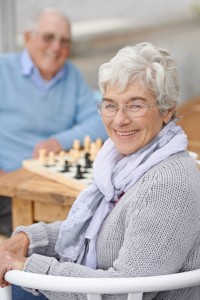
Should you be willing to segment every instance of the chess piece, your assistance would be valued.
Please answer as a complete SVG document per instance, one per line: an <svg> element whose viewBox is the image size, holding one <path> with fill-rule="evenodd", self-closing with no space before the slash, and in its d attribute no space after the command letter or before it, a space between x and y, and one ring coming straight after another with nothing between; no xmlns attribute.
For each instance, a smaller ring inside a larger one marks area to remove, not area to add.
<svg viewBox="0 0 200 300"><path fill-rule="evenodd" d="M66 173L70 171L70 166L68 161L66 159L63 170L61 170L62 173Z"/></svg>
<svg viewBox="0 0 200 300"><path fill-rule="evenodd" d="M93 162L94 161L98 152L97 146L96 143L92 142L94 143L91 143L90 150L90 158Z"/></svg>
<svg viewBox="0 0 200 300"><path fill-rule="evenodd" d="M92 162L90 158L90 153L85 153L85 167L84 165L85 169L92 168Z"/></svg>
<svg viewBox="0 0 200 300"><path fill-rule="evenodd" d="M79 158L81 154L80 153L80 149L81 145L79 140L74 140L73 145L72 154L73 158L75 161Z"/></svg>
<svg viewBox="0 0 200 300"><path fill-rule="evenodd" d="M73 149L78 151L79 149L80 151L81 144L80 146L80 142L77 138L75 141L74 139L73 145Z"/></svg>
<svg viewBox="0 0 200 300"><path fill-rule="evenodd" d="M39 155L38 160L41 165L44 165L46 162L46 149L40 149L39 151Z"/></svg>
<svg viewBox="0 0 200 300"><path fill-rule="evenodd" d="M58 159L59 159L59 165L63 167L65 166L65 152L64 151L60 151Z"/></svg>
<svg viewBox="0 0 200 300"><path fill-rule="evenodd" d="M83 144L84 146L84 151L85 153L89 153L90 149L90 145L91 141L90 137L88 135L86 136L85 136Z"/></svg>
<svg viewBox="0 0 200 300"><path fill-rule="evenodd" d="M74 163L78 160L80 156L80 152L74 149L70 149L69 154L70 158L70 162L73 163Z"/></svg>
<svg viewBox="0 0 200 300"><path fill-rule="evenodd" d="M99 138L96 139L97 150L99 151L101 149L102 145L103 144L101 139Z"/></svg>
<svg viewBox="0 0 200 300"><path fill-rule="evenodd" d="M48 166L54 166L55 164L55 153L52 151L49 152L48 161Z"/></svg>
<svg viewBox="0 0 200 300"><path fill-rule="evenodd" d="M81 166L80 164L77 164L76 168L77 166L77 169L76 174L74 178L79 179L81 179L85 177L82 175Z"/></svg>

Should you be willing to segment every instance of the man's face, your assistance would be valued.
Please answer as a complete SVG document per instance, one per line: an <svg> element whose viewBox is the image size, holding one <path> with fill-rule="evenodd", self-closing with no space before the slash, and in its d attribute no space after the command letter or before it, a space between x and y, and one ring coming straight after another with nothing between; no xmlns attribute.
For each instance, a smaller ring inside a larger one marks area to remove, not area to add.
<svg viewBox="0 0 200 300"><path fill-rule="evenodd" d="M28 50L35 65L36 65L44 79L49 80L62 68L65 62L69 55L70 51L70 41L71 37L70 32L70 26L66 21L64 17L60 16L53 12L49 12L44 14L40 19L36 30L32 32L25 32L25 44Z"/></svg>

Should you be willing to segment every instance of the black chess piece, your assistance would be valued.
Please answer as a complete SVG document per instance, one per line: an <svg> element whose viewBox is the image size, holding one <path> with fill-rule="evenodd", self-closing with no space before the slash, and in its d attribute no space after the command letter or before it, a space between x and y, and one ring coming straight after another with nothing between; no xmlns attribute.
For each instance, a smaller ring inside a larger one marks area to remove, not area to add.
<svg viewBox="0 0 200 300"><path fill-rule="evenodd" d="M92 168L92 163L93 163L90 159L90 155L91 154L87 153L85 155L85 167L84 165L85 169Z"/></svg>
<svg viewBox="0 0 200 300"><path fill-rule="evenodd" d="M75 177L73 178L79 179L83 179L84 178L83 173L81 170L81 166L82 165L78 164L77 164L76 168L77 166L77 171Z"/></svg>
<svg viewBox="0 0 200 300"><path fill-rule="evenodd" d="M65 164L63 170L60 171L63 173L70 172L70 166L68 161L66 159Z"/></svg>

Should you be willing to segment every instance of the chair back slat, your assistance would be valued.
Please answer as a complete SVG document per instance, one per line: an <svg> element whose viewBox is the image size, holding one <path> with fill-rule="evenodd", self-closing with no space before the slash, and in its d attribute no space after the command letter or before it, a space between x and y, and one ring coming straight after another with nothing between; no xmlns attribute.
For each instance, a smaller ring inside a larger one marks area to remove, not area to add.
<svg viewBox="0 0 200 300"><path fill-rule="evenodd" d="M102 298L101 294L87 294L87 300L102 300Z"/></svg>
<svg viewBox="0 0 200 300"><path fill-rule="evenodd" d="M1 288L0 289L0 300L12 300L11 286L7 286L9 287Z"/></svg>
<svg viewBox="0 0 200 300"><path fill-rule="evenodd" d="M0 300L12 300L11 289L10 285L9 287L4 288L0 288ZM143 298L143 293L129 293L128 295L128 299L126 300L142 300ZM98 294L87 294L87 300L102 300L102 295Z"/></svg>
<svg viewBox="0 0 200 300"><path fill-rule="evenodd" d="M129 293L128 295L128 299L126 300L142 300L143 298L143 293Z"/></svg>

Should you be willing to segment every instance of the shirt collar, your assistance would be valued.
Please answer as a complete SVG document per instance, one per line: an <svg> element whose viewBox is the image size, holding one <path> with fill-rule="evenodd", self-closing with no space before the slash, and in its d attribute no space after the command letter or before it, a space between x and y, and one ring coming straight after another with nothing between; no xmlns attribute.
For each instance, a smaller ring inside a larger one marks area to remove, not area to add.
<svg viewBox="0 0 200 300"><path fill-rule="evenodd" d="M21 70L23 75L31 75L32 71L33 71L34 65L29 53L27 49L24 49L21 55Z"/></svg>
<svg viewBox="0 0 200 300"><path fill-rule="evenodd" d="M66 71L66 64L64 64L64 65L52 79L47 81L41 75L38 69L33 62L31 58L30 54L27 49L24 49L22 53L21 54L21 71L24 76L27 76L39 86L43 87L44 89L48 89L53 85L61 78L63 77Z"/></svg>

